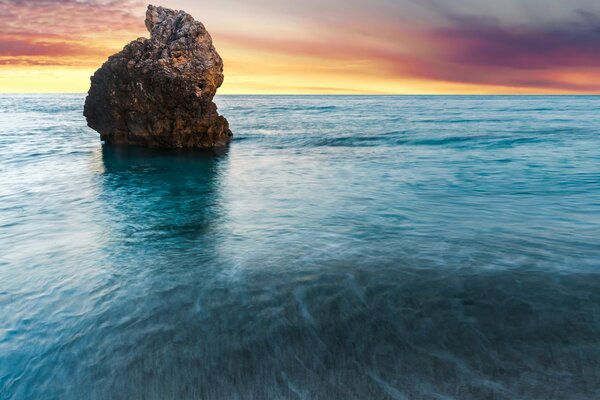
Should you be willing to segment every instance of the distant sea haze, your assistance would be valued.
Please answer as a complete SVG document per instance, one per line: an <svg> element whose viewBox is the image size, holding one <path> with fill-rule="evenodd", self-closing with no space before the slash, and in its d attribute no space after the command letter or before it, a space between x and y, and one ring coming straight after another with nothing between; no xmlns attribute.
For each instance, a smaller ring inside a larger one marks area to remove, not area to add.
<svg viewBox="0 0 600 400"><path fill-rule="evenodd" d="M219 112L228 118L235 138L229 148L211 152L168 152L104 146L82 117L84 95L0 95L0 399L524 399L600 399L600 96L216 96Z"/></svg>

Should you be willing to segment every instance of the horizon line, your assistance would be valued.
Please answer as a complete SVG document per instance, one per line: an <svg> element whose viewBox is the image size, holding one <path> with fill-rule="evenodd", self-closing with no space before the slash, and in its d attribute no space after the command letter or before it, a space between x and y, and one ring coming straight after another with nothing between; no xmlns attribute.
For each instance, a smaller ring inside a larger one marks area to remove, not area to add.
<svg viewBox="0 0 600 400"><path fill-rule="evenodd" d="M596 96L600 96L600 93L348 93L344 93L225 93L221 94L217 93L215 96L362 96L366 97L379 96L383 97L400 96L487 96L491 97L494 96L498 97L503 96L536 96L540 97L549 96L580 96L585 97ZM0 92L0 95L84 95L89 94L86 92Z"/></svg>

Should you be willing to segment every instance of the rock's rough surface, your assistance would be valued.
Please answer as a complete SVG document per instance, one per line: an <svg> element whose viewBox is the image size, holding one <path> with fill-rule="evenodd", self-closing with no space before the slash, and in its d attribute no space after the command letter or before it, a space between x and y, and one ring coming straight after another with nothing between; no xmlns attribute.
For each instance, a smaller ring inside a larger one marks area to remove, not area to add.
<svg viewBox="0 0 600 400"><path fill-rule="evenodd" d="M122 51L110 57L93 75L84 110L89 126L99 132L105 143L135 145L164 148L202 148L226 145L232 136L227 120L218 114L216 105L212 101L217 89L223 83L223 62L213 46L212 40L202 23L196 21L187 13L149 5L145 23L151 34L150 39L140 38L126 45Z"/></svg>

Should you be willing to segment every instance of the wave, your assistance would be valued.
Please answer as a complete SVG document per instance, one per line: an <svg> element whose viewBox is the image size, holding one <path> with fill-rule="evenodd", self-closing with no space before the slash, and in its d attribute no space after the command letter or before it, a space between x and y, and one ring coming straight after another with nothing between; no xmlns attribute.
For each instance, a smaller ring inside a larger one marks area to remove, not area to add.
<svg viewBox="0 0 600 400"><path fill-rule="evenodd" d="M464 148L484 148L493 149L508 148L518 146L554 142L560 142L561 139L541 136L535 137L530 136L518 137L500 136L496 137L483 135L469 136L455 136L424 138L412 137L406 133L391 133L379 135L335 136L320 137L313 134L309 136L301 135L294 135L284 136L264 134L247 134L234 137L234 142L246 142L250 143L257 142L266 143L271 147L279 148L316 147L387 147L402 146Z"/></svg>
<svg viewBox="0 0 600 400"><path fill-rule="evenodd" d="M332 111L337 109L337 106L328 105L326 106L282 106L268 107L267 110L270 111L327 111Z"/></svg>

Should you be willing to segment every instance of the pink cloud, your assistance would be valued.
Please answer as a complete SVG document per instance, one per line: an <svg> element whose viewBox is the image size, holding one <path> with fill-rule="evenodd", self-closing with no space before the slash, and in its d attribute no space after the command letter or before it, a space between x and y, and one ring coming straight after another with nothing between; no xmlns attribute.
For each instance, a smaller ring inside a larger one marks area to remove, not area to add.
<svg viewBox="0 0 600 400"><path fill-rule="evenodd" d="M132 39L138 36L138 32L144 31L143 18L144 3L137 0L84 1L70 0L0 0L0 38L1 65L65 65L66 61L60 58L68 57L73 64L81 64L84 59L103 57L109 54L110 50L98 47L97 37L112 38L116 32L129 33ZM29 59L25 62L15 57L24 57Z"/></svg>
<svg viewBox="0 0 600 400"><path fill-rule="evenodd" d="M115 0L107 1L91 0L87 1L67 0L0 0L0 8L8 11L0 13L0 33L12 32L53 34L54 35L75 35L93 32L128 31L143 29L143 16L144 2L136 0Z"/></svg>

